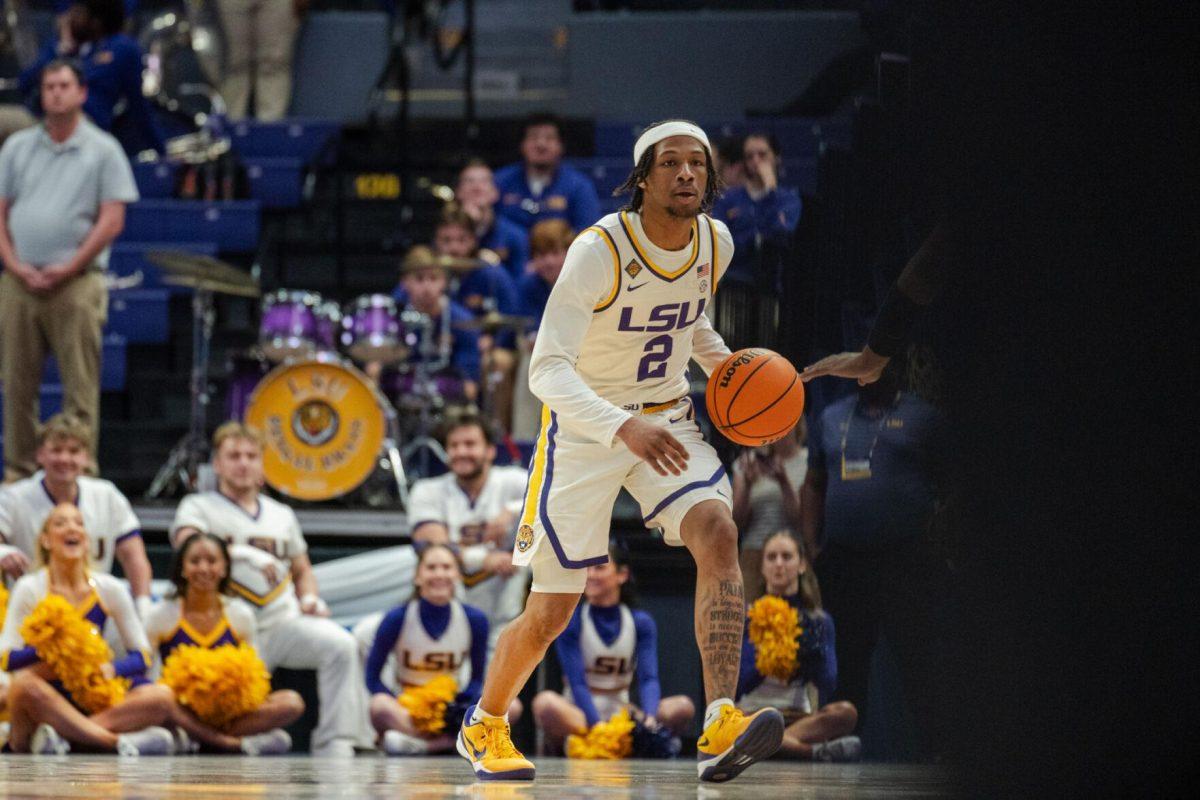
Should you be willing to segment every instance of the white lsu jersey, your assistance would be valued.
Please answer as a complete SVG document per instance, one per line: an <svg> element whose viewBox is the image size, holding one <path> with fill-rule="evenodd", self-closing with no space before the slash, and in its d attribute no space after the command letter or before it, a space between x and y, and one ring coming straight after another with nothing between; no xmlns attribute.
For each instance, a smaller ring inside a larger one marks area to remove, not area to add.
<svg viewBox="0 0 1200 800"><path fill-rule="evenodd" d="M528 472L521 466L491 466L482 491L473 502L458 484L453 473L416 481L410 490L407 514L413 531L425 522L436 522L447 526L450 541L460 548L463 571L463 601L486 611L491 625L491 637L495 639L504 625L520 613L524 598L523 587L512 588L521 581L501 578L483 570L484 557L494 548L489 544L481 543L486 523L506 510L519 514L528 480ZM502 543L500 548L505 549L511 543Z"/></svg>
<svg viewBox="0 0 1200 800"><path fill-rule="evenodd" d="M565 426L607 446L624 420L644 406L676 400L689 394L688 363L693 357L709 372L729 353L706 314L733 251L732 237L724 224L702 214L693 220L690 246L681 251L666 251L653 244L643 230L638 212L621 212L606 216L580 234L570 248L537 337L530 367L530 384L535 394L558 413Z"/></svg>
<svg viewBox="0 0 1200 800"><path fill-rule="evenodd" d="M419 601L413 599L407 605L400 634L394 647L395 678L400 686L424 685L437 676L448 674L454 676L459 687L466 686L469 679L472 636L470 625L462 604L456 600L450 602L450 620L441 637L435 639L426 631L420 617Z"/></svg>
<svg viewBox="0 0 1200 800"><path fill-rule="evenodd" d="M92 566L97 572L111 573L115 547L128 537L140 535L140 524L128 500L110 481L82 476L77 481L78 492L76 502L82 514L85 528L91 541L90 552ZM34 476L14 482L0 489L0 551L4 544L16 548L36 564L37 539L42 525L55 505L43 481L43 473L39 471Z"/></svg>
<svg viewBox="0 0 1200 800"><path fill-rule="evenodd" d="M590 690L604 692L621 692L623 702L628 702L628 690L633 680L637 637L632 613L626 605L620 604L620 631L611 645L605 643L592 621L590 604L584 603L581 612L580 647L587 683Z"/></svg>
<svg viewBox="0 0 1200 800"><path fill-rule="evenodd" d="M202 532L214 534L228 542L232 561L230 585L236 595L249 603L257 612L257 627L265 633L276 623L301 614L291 578L291 560L308 552L295 514L291 508L267 496L258 496L258 514L251 514L234 501L219 492L211 491L186 496L179 505L171 529L172 546L179 547L176 535L181 528L194 528ZM266 564L274 571L274 581L266 575Z"/></svg>

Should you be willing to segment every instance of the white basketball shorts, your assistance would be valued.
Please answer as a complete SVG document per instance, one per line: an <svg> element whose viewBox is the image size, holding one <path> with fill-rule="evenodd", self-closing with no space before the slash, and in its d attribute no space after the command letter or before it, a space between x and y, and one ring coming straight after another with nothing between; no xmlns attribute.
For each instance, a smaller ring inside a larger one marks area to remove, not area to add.
<svg viewBox="0 0 1200 800"><path fill-rule="evenodd" d="M716 498L731 508L731 487L726 471L713 448L702 438L690 399L684 398L670 407L643 416L645 420L669 429L690 455L683 474L661 476L618 440L611 447L583 438L560 426L556 413L544 408L514 551L514 564L532 566L533 591L560 593L582 592L586 582L586 567L607 562L612 509L620 488L625 487L639 504L646 527L662 527L666 543L681 546L680 526L687 512L699 502Z"/></svg>

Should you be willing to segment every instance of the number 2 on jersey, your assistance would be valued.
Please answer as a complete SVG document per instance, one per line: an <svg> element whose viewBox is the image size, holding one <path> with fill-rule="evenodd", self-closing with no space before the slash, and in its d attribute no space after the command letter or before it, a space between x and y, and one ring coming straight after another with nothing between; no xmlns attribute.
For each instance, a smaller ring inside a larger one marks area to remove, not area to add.
<svg viewBox="0 0 1200 800"><path fill-rule="evenodd" d="M673 339L670 335L663 334L648 341L644 349L644 354L639 363L637 378L638 382L653 378L664 378L667 370L667 363L672 353Z"/></svg>

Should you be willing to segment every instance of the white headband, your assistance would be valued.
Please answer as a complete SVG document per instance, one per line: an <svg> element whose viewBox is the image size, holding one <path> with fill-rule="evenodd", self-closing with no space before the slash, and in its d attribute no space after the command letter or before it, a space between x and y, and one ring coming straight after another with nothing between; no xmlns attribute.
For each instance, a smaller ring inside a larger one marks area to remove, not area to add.
<svg viewBox="0 0 1200 800"><path fill-rule="evenodd" d="M680 135L690 136L700 141L703 145L706 151L711 151L709 141L703 130L691 123L680 120L673 120L653 127L644 132L637 140L634 146L633 157L635 166L640 162L643 155L647 149L668 138Z"/></svg>

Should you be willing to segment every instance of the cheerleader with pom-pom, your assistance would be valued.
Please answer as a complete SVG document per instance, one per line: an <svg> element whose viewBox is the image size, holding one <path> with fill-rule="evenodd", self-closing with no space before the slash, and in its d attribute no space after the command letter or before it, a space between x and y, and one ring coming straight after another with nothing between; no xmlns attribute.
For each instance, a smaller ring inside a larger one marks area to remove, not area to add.
<svg viewBox="0 0 1200 800"><path fill-rule="evenodd" d="M458 558L448 545L430 543L422 548L414 580L415 598L387 612L379 622L366 663L366 684L371 695L370 708L371 722L379 734L382 748L390 755L417 755L450 751L464 710L479 699L486 664L489 628L486 615L480 610L454 599L461 577ZM385 683L383 673L390 656L394 658L395 684L402 689L397 696ZM520 704L515 701L509 712L511 719L520 715Z"/></svg>
<svg viewBox="0 0 1200 800"><path fill-rule="evenodd" d="M174 751L174 738L162 725L170 720L174 699L169 688L150 683L145 677L151 651L128 590L117 578L88 569L89 538L79 509L71 503L57 504L43 523L37 539L38 558L45 567L22 577L13 587L0 640L0 667L13 673L8 698L11 726L8 748L17 753L62 754L73 749L116 752L125 755L167 755ZM109 619L115 624L128 655L114 661L101 632Z"/></svg>
<svg viewBox="0 0 1200 800"><path fill-rule="evenodd" d="M826 761L851 761L859 759L861 747L859 739L851 735L857 723L857 710L846 701L828 702L837 684L834 620L821 608L820 591L814 574L803 555L798 542L787 530L771 535L763 545L761 569L767 593L750 606L743 646L738 689L738 704L749 711L764 707L775 707L784 714L787 727L777 758ZM815 687L818 700L815 704L809 696L809 686Z"/></svg>
<svg viewBox="0 0 1200 800"><path fill-rule="evenodd" d="M619 547L612 547L606 564L588 567L584 598L554 646L563 671L565 689L563 695L546 689L534 698L533 712L551 751L559 751L568 735L583 736L596 729L597 723L613 721L622 710L629 710L630 720L622 716L617 724L629 729L630 743L645 741L650 744L641 752L635 747L629 752L636 757L662 757L677 754L679 746L677 738L690 724L695 712L693 701L683 694L662 698L658 675L657 630L653 618L643 610L630 608L631 590L628 557ZM636 671L639 691L638 707L631 707L630 688ZM591 754L583 757L612 757Z"/></svg>
<svg viewBox="0 0 1200 800"><path fill-rule="evenodd" d="M211 533L198 533L187 539L174 555L169 574L175 594L152 609L146 620L147 634L159 657L163 682L171 686L176 696L172 717L180 752L195 752L201 747L215 751L260 755L284 754L290 750L291 738L283 729L302 715L305 706L299 694L290 690L270 691L268 675L254 648L256 627L254 612L242 602L228 598L231 560L225 542Z"/></svg>

